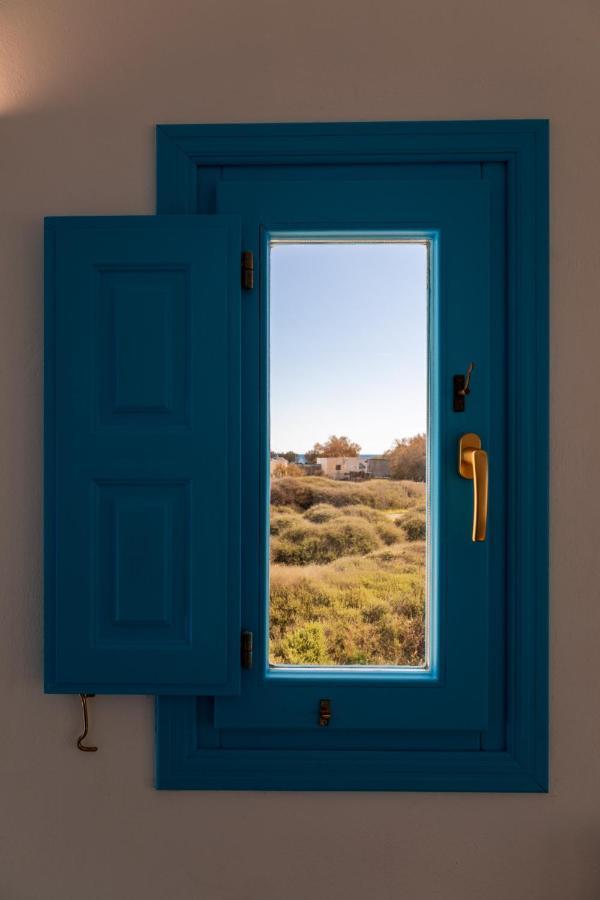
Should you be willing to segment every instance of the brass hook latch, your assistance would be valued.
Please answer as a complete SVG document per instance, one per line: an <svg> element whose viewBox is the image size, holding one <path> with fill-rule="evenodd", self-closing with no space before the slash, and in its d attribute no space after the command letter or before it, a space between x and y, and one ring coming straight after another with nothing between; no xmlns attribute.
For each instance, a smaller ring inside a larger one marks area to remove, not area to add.
<svg viewBox="0 0 600 900"><path fill-rule="evenodd" d="M80 697L83 713L84 730L77 740L77 748L83 752L95 752L99 749L95 746L85 745L83 742L86 738L88 734L88 727L89 723L88 718L87 699L96 696L93 694L80 693Z"/></svg>

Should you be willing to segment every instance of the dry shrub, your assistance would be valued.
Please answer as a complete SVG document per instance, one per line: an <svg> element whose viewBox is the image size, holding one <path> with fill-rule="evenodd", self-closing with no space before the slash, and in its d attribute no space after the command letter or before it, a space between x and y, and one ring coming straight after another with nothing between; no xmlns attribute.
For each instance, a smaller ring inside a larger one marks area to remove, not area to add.
<svg viewBox="0 0 600 900"><path fill-rule="evenodd" d="M279 478L271 484L271 503L275 506L292 506L300 510L306 510L318 504L327 504L336 507L355 505L361 505L377 509L405 509L413 505L416 498L423 499L425 485L415 484L410 487L411 495L405 482L376 479L363 482L347 482L313 476L307 476L303 478Z"/></svg>
<svg viewBox="0 0 600 900"><path fill-rule="evenodd" d="M335 520L318 525L303 521L298 524L294 524L280 532L280 537L271 541L271 555L273 562L291 565L306 565L312 563L327 563L343 556L359 554L367 554L379 546L379 538L374 528L368 523L360 519L347 516L340 516Z"/></svg>
<svg viewBox="0 0 600 900"><path fill-rule="evenodd" d="M401 525L408 541L421 541L426 539L426 523L424 517L411 516L402 520Z"/></svg>
<svg viewBox="0 0 600 900"><path fill-rule="evenodd" d="M270 623L271 661L276 663L326 665L372 664L423 665L425 650L425 571L424 514L425 485L384 480L356 483L307 476L301 479L283 477L272 484L271 531Z"/></svg>
<svg viewBox="0 0 600 900"><path fill-rule="evenodd" d="M368 557L346 557L328 565L294 566L274 565L271 574L271 661L278 663L310 663L318 652L320 664L372 664L422 665L424 660L424 553L414 546L402 545L403 551L398 551L388 559ZM412 563L415 570L412 575L402 569L403 563ZM321 630L304 630L316 624ZM308 656L301 656L303 646ZM324 651L321 642L321 632L324 638Z"/></svg>
<svg viewBox="0 0 600 900"><path fill-rule="evenodd" d="M304 518L316 524L320 524L334 518L339 515L339 510L332 505L323 503L310 507L304 514Z"/></svg>

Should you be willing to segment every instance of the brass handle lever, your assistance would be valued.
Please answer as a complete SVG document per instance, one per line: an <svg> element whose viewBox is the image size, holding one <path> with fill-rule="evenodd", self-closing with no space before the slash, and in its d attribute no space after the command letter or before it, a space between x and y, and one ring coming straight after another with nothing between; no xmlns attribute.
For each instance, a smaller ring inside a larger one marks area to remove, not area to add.
<svg viewBox="0 0 600 900"><path fill-rule="evenodd" d="M479 436L473 433L466 433L459 440L459 449L458 472L464 478L473 481L473 494L474 504L472 538L474 542L485 541L486 536L488 509L488 453L481 449L481 440Z"/></svg>

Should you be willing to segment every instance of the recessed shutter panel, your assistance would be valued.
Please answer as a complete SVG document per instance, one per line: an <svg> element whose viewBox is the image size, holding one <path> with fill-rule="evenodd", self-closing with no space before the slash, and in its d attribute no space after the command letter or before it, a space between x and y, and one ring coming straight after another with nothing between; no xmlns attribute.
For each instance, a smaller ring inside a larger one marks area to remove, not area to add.
<svg viewBox="0 0 600 900"><path fill-rule="evenodd" d="M239 685L240 417L240 222L235 216L160 216L112 218L55 218L46 220L45 518L46 690L55 692L235 694Z"/></svg>

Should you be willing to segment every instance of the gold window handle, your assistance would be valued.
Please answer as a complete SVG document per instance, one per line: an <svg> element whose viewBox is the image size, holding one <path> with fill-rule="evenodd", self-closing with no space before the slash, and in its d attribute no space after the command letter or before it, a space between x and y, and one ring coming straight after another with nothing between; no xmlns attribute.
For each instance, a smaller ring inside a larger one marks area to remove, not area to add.
<svg viewBox="0 0 600 900"><path fill-rule="evenodd" d="M472 540L476 542L485 541L486 537L488 506L488 453L481 448L481 440L479 436L473 433L466 433L459 440L459 451L458 472L464 478L473 481L473 498L474 502L473 515Z"/></svg>

